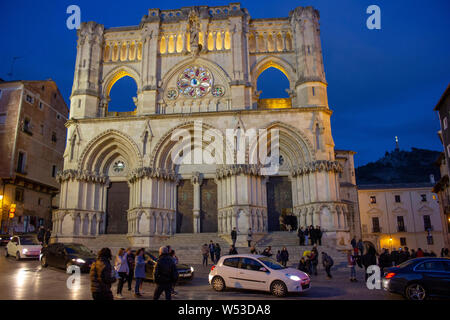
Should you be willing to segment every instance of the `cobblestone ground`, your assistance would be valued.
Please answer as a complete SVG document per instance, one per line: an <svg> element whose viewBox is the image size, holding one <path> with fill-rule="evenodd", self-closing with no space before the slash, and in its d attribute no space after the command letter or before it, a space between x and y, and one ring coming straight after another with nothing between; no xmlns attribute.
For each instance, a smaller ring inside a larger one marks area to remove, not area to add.
<svg viewBox="0 0 450 320"><path fill-rule="evenodd" d="M12 257L7 258L3 256L0 259L0 300L20 300L24 299L37 300L70 300L91 299L88 274L82 274L79 288L69 289L66 284L69 277L64 270L49 268L41 268L39 261L34 260L16 261ZM283 299L295 299L299 300L314 299L331 299L354 300L366 299L371 300L402 299L402 297L388 293L382 290L370 290L365 287L363 269L358 269L358 282L354 283L348 280L348 268L342 267L333 269L333 280L327 280L323 269L319 269L319 275L312 278L312 286L310 290L302 294L290 295ZM205 300L212 299L217 300L221 299L256 300L279 299L267 293L261 292L229 289L224 292L216 292L209 286L207 278L210 267L195 266L195 278L190 282L176 286L177 295L172 299L192 299ZM151 299L155 284L145 281L143 288L144 293L142 299ZM132 292L128 291L126 285L122 293L126 299L134 299ZM116 289L116 284L113 284L113 293Z"/></svg>

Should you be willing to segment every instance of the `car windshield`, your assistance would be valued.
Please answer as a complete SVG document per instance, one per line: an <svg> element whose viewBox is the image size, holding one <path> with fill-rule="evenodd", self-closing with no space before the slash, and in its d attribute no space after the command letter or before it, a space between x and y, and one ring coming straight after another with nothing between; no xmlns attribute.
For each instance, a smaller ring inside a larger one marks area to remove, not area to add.
<svg viewBox="0 0 450 320"><path fill-rule="evenodd" d="M82 245L69 245L65 247L65 248L68 254L84 254L91 255L92 253L88 248Z"/></svg>
<svg viewBox="0 0 450 320"><path fill-rule="evenodd" d="M414 263L416 261L412 260L408 260L398 265L399 268L404 268Z"/></svg>
<svg viewBox="0 0 450 320"><path fill-rule="evenodd" d="M285 269L287 267L285 267L274 260L268 257L262 257L257 259L262 262L266 265L266 266L270 268L270 269L277 270Z"/></svg>
<svg viewBox="0 0 450 320"><path fill-rule="evenodd" d="M35 239L31 237L24 237L20 238L20 244L23 245L39 245L40 243Z"/></svg>

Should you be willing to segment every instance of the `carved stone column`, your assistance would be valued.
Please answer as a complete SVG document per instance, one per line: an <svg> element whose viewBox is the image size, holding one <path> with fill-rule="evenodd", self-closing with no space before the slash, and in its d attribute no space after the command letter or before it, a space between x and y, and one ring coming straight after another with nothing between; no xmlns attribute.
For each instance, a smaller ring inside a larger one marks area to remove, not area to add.
<svg viewBox="0 0 450 320"><path fill-rule="evenodd" d="M320 219L320 214L319 207L314 207L313 220L313 225L315 226L319 226L321 224Z"/></svg>
<svg viewBox="0 0 450 320"><path fill-rule="evenodd" d="M200 209L201 211L200 204L200 187L202 183L203 179L202 175L198 172L192 172L191 182L193 185L193 229L194 233L199 233L201 232L200 227Z"/></svg>

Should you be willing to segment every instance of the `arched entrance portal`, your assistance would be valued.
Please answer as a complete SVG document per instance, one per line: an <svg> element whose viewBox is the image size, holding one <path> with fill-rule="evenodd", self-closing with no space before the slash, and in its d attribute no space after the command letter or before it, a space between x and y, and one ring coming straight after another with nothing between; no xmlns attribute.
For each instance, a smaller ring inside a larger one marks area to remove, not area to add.
<svg viewBox="0 0 450 320"><path fill-rule="evenodd" d="M292 200L292 185L287 176L272 176L268 178L267 187L267 199L268 221L268 231L277 231L284 230L283 222L289 222L287 216L292 216L292 209L293 205Z"/></svg>
<svg viewBox="0 0 450 320"><path fill-rule="evenodd" d="M128 232L127 211L129 207L129 196L130 192L128 187L127 182L121 182L111 182L109 189L108 187L107 196L106 216L105 227L105 233L110 234L124 234Z"/></svg>

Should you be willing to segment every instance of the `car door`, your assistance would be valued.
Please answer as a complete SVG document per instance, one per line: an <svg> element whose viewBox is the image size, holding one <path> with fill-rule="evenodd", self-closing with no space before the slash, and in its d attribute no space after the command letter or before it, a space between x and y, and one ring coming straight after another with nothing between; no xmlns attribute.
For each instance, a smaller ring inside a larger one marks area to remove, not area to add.
<svg viewBox="0 0 450 320"><path fill-rule="evenodd" d="M444 287L443 294L447 296L450 296L450 261L445 261L444 259L443 263L445 268L445 274L446 274L443 280L443 285Z"/></svg>
<svg viewBox="0 0 450 320"><path fill-rule="evenodd" d="M226 258L223 262L221 267L220 268L220 272L217 274L220 276L224 279L227 287L231 287L238 288L241 286L237 277L238 267L240 259L239 257L232 257L230 258Z"/></svg>
<svg viewBox="0 0 450 320"><path fill-rule="evenodd" d="M240 259L237 275L237 277L242 284L242 287L255 290L266 290L267 284L269 278L267 273L268 271L261 263L252 258L245 257Z"/></svg>
<svg viewBox="0 0 450 320"><path fill-rule="evenodd" d="M446 295L447 287L450 283L448 280L449 275L446 270L446 267L443 260L428 260L417 266L416 265L415 271L421 272L423 277L423 281L426 287L432 295Z"/></svg>
<svg viewBox="0 0 450 320"><path fill-rule="evenodd" d="M19 246L19 241L18 237L13 237L9 243L8 244L8 253L15 256Z"/></svg>
<svg viewBox="0 0 450 320"><path fill-rule="evenodd" d="M48 266L53 266L53 257L56 244L51 244L44 248L44 254L46 258L46 262Z"/></svg>

